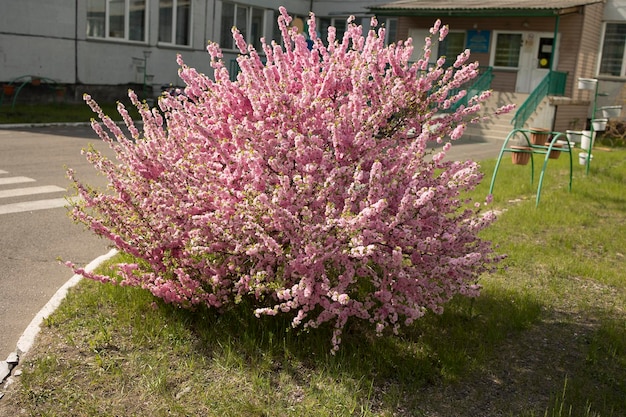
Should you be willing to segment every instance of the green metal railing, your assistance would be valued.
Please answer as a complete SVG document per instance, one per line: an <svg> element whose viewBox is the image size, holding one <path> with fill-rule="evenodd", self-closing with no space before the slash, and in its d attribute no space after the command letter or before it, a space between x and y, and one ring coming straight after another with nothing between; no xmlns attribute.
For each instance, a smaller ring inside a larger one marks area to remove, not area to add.
<svg viewBox="0 0 626 417"><path fill-rule="evenodd" d="M529 118L533 113L546 95L555 95L560 96L564 95L567 78L567 72L550 71L528 97L524 103L519 107L511 123L513 124L515 129L521 129Z"/></svg>
<svg viewBox="0 0 626 417"><path fill-rule="evenodd" d="M453 111L457 110L462 105L467 106L469 99L482 93L482 92L490 89L492 81L494 77L492 67L479 67L480 75L470 82L466 84L461 88L453 90L449 96L453 96L463 89L467 90L467 94L460 100L452 106L450 110Z"/></svg>

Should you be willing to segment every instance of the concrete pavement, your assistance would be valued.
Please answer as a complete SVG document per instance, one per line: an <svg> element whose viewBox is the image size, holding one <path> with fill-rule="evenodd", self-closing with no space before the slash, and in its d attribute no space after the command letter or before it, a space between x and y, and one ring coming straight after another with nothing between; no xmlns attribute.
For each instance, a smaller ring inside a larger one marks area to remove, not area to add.
<svg viewBox="0 0 626 417"><path fill-rule="evenodd" d="M0 374L3 368L3 360L16 351L17 341L34 317L68 279L72 277L72 271L59 263L58 259L71 260L79 265L85 265L95 258L109 251L107 242L85 231L83 226L74 224L67 215L65 197L71 195L67 190L70 184L65 175L66 167L72 167L89 184L104 186L105 182L79 152L91 143L108 155L112 153L87 126L57 126L44 128L0 129Z"/></svg>

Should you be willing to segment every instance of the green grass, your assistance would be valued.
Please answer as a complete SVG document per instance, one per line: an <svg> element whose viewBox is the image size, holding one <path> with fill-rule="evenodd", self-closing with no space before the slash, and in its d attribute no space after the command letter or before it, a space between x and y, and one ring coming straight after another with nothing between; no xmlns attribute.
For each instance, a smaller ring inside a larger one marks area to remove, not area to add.
<svg viewBox="0 0 626 417"><path fill-rule="evenodd" d="M162 303L144 291L83 281L68 296L59 309L46 322L38 342L23 364L23 373L0 403L0 413L45 416L183 415L234 416L547 416L553 417L590 416L614 417L626 415L626 280L623 270L626 251L626 151L617 149L610 152L596 151L589 175L575 162L573 191L567 191L568 164L565 157L550 161L539 208L535 208L534 187L529 184L529 168L503 162L496 182L493 208L502 211L501 218L482 234L508 256L498 272L480 277L484 292L476 299L455 298L441 315L430 314L395 336L378 338L357 322L348 324L339 353L330 356L330 328L323 328L304 334L290 328L288 317L254 319L246 303L222 314L202 309L191 313ZM487 192L495 161L484 161L485 180L474 195L481 200Z"/></svg>
<svg viewBox="0 0 626 417"><path fill-rule="evenodd" d="M86 103L80 103L61 103L39 104L17 104L14 108L9 104L3 104L0 108L0 124L48 123L69 123L88 122L96 116ZM120 121L121 117L117 112L115 103L99 103L103 109L105 114L109 115L113 120ZM135 120L139 120L137 111L131 106L127 105L127 108Z"/></svg>

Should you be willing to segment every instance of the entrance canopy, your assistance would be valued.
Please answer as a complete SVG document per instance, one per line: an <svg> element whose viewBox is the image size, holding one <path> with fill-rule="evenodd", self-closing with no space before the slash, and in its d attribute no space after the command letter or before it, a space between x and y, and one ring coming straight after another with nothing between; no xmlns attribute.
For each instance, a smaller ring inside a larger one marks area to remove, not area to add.
<svg viewBox="0 0 626 417"><path fill-rule="evenodd" d="M370 7L371 11L377 15L400 16L417 16L458 17L471 16L475 17L518 16L556 16L579 12L583 6L604 2L604 0L462 0L401 0L384 4Z"/></svg>

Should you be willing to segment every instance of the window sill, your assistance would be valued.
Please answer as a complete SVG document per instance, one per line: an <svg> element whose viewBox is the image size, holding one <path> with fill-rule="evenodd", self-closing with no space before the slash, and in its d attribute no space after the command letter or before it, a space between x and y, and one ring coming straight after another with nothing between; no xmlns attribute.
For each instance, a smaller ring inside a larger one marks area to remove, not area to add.
<svg viewBox="0 0 626 417"><path fill-rule="evenodd" d="M157 47L165 49L179 49L190 50L194 50L193 46L191 45L176 44L172 43L158 42Z"/></svg>
<svg viewBox="0 0 626 417"><path fill-rule="evenodd" d="M147 46L148 42L146 41L139 41L129 40L118 38L108 38L90 37L86 37L86 41L92 42L107 43L121 44L134 45Z"/></svg>

